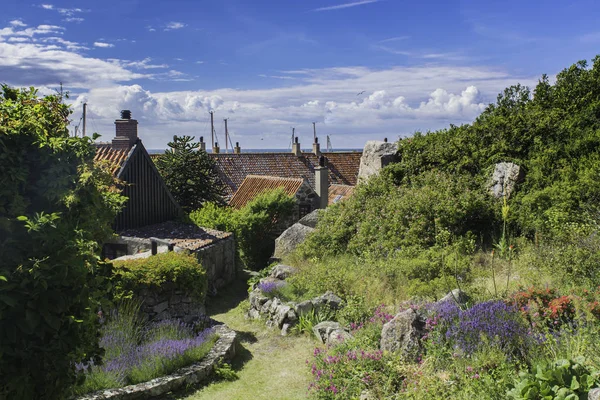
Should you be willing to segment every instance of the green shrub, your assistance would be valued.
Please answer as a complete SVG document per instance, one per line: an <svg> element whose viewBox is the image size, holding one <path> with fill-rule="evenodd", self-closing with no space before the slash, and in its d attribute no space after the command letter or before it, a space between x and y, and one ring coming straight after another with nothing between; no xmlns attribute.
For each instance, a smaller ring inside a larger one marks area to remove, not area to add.
<svg viewBox="0 0 600 400"><path fill-rule="evenodd" d="M594 387L600 383L600 373L586 365L586 361L584 357L579 357L572 360L563 359L557 360L551 363L543 363L536 365L535 372L522 372L519 379L516 383L514 388L507 392L509 398L520 400L531 399L543 399L576 400L581 398L585 398L590 389Z"/></svg>
<svg viewBox="0 0 600 400"><path fill-rule="evenodd" d="M190 214L190 218L196 225L234 232L240 257L247 268L258 270L265 267L274 250L274 241L279 230L289 219L293 214L296 200L284 192L283 188L266 191L256 197L239 210L207 204L202 208Z"/></svg>
<svg viewBox="0 0 600 400"><path fill-rule="evenodd" d="M99 261L100 244L112 233L111 224L125 199L119 194L112 175L108 170L94 164L95 148L90 137L70 137L67 125L71 111L58 96L37 97L36 89L15 90L2 85L0 95L0 210L0 330L0 398L15 399L59 399L68 396L68 388L75 380L74 363L85 357L95 357L99 354L96 311L107 287L105 278L110 276L110 266Z"/></svg>
<svg viewBox="0 0 600 400"><path fill-rule="evenodd" d="M130 298L143 288L150 287L158 289L165 283L172 282L178 288L199 301L203 302L207 291L207 281L206 272L193 254L170 252L155 255L147 258L123 261L117 261L113 263L113 271L114 299Z"/></svg>

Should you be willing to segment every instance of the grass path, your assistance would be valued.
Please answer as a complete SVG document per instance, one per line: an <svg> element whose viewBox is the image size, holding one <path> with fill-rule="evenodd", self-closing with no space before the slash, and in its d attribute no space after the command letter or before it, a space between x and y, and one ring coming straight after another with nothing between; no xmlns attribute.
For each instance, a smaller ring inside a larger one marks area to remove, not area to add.
<svg viewBox="0 0 600 400"><path fill-rule="evenodd" d="M309 370L304 362L311 357L315 343L308 335L282 337L277 330L267 329L264 323L245 319L242 301L247 297L246 283L243 278L207 302L207 313L214 319L222 322L238 332L241 344L232 366L238 373L239 379L231 382L221 381L209 385L184 398L188 400L200 400L217 399L221 400L298 399L305 399L310 396L307 392L310 376Z"/></svg>

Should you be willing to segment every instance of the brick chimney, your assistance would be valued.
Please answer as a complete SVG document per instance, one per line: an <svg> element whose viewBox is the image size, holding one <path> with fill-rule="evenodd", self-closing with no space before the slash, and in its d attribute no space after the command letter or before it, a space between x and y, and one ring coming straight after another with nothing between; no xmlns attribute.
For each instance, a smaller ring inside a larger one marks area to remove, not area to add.
<svg viewBox="0 0 600 400"><path fill-rule="evenodd" d="M240 154L241 152L241 147L239 146L239 142L236 142L236 144L234 148L234 154Z"/></svg>
<svg viewBox="0 0 600 400"><path fill-rule="evenodd" d="M318 143L318 139L319 138L315 137L313 145L313 154L319 156L321 155L320 148L320 144Z"/></svg>
<svg viewBox="0 0 600 400"><path fill-rule="evenodd" d="M121 119L115 120L116 134L112 141L112 147L116 149L120 149L129 150L138 140L138 134L137 129L138 121L131 118L131 111L127 110L121 110Z"/></svg>
<svg viewBox="0 0 600 400"><path fill-rule="evenodd" d="M297 156L301 156L302 153L298 137L295 137L295 141L292 145L292 153Z"/></svg>
<svg viewBox="0 0 600 400"><path fill-rule="evenodd" d="M206 142L205 144L203 136L200 136L200 140L199 142L200 146L200 150L205 151L206 151Z"/></svg>
<svg viewBox="0 0 600 400"><path fill-rule="evenodd" d="M319 166L315 168L315 191L319 198L319 208L324 209L328 206L328 182L329 172L325 162L326 160L324 156L319 156Z"/></svg>

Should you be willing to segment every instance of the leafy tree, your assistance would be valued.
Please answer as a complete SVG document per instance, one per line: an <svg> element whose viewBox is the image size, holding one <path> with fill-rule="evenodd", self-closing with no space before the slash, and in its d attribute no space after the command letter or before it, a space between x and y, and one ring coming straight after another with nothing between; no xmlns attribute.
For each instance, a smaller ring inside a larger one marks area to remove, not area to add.
<svg viewBox="0 0 600 400"><path fill-rule="evenodd" d="M71 112L58 95L38 98L35 88L16 90L3 85L0 100L0 238L0 360L0 398L21 399L56 399L68 397L69 389L76 379L73 363L96 356L99 351L97 340L97 301L102 295L109 266L99 261L99 243L111 233L111 225L124 200L114 185L114 179L107 168L96 166L93 161L95 149L90 138L69 137L68 118Z"/></svg>
<svg viewBox="0 0 600 400"><path fill-rule="evenodd" d="M216 173L214 162L205 151L200 150L200 143L193 143L194 137L186 136L174 136L173 141L168 143L169 149L156 160L156 165L171 193L185 211L189 212L201 208L204 202L212 202L223 204L223 186Z"/></svg>

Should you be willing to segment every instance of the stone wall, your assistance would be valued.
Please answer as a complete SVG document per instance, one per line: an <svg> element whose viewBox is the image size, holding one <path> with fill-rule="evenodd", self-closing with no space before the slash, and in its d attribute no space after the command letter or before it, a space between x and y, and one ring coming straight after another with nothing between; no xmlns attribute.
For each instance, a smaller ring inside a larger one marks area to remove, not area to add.
<svg viewBox="0 0 600 400"><path fill-rule="evenodd" d="M141 302L141 310L149 321L159 321L167 319L179 319L187 323L192 322L205 314L205 310L204 303L193 298L181 291L177 289L175 284L171 282L167 282L158 288L152 287L143 287L136 293L138 298Z"/></svg>
<svg viewBox="0 0 600 400"><path fill-rule="evenodd" d="M206 268L209 285L209 288L214 288L218 289L223 287L234 280L236 275L236 268L235 264L236 256L235 241L233 235L204 247L194 252L196 255L200 264Z"/></svg>

